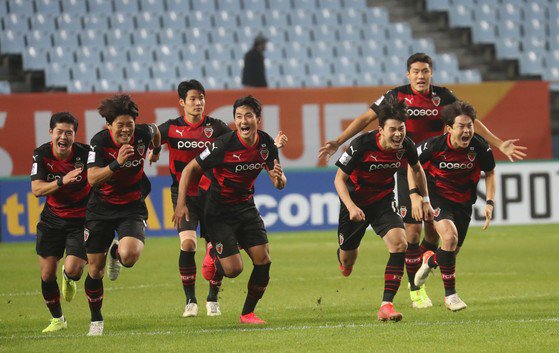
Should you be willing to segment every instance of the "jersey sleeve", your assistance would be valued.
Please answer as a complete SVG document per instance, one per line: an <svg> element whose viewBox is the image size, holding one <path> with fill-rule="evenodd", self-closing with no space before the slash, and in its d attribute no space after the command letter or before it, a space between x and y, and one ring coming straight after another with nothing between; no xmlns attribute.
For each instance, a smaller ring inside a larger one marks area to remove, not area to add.
<svg viewBox="0 0 559 353"><path fill-rule="evenodd" d="M353 140L348 148L342 155L338 161L336 162L336 166L342 170L346 174L350 175L358 165L361 159L362 154L361 143L363 136L367 135L363 135Z"/></svg>
<svg viewBox="0 0 559 353"><path fill-rule="evenodd" d="M214 136L221 136L227 133L232 131L226 123L219 119L215 119L216 123L215 125L216 131L216 135Z"/></svg>
<svg viewBox="0 0 559 353"><path fill-rule="evenodd" d="M147 139L151 142L156 134L156 125L154 124L138 124L137 126L136 124L136 129L143 135L145 135Z"/></svg>
<svg viewBox="0 0 559 353"><path fill-rule="evenodd" d="M427 140L423 141L417 148L418 159L422 165L431 160L432 156L433 156L432 149L433 142L432 138Z"/></svg>
<svg viewBox="0 0 559 353"><path fill-rule="evenodd" d="M165 144L169 142L169 136L168 136L170 124L170 120L167 121L159 125L158 128L160 132L161 136L161 145Z"/></svg>
<svg viewBox="0 0 559 353"><path fill-rule="evenodd" d="M391 99L392 98L397 97L397 92L394 90L389 90L382 96L375 101L370 107L374 112L378 115L380 111L380 106L385 102Z"/></svg>
<svg viewBox="0 0 559 353"><path fill-rule="evenodd" d="M406 137L404 141L403 147L404 147L408 162L409 165L412 166L417 164L419 159L418 158L418 152L413 142L410 138Z"/></svg>
<svg viewBox="0 0 559 353"><path fill-rule="evenodd" d="M230 135L226 135L217 139L208 146L201 154L196 157L196 160L199 164L204 170L213 168L223 162L227 146L230 139Z"/></svg>
<svg viewBox="0 0 559 353"><path fill-rule="evenodd" d="M478 152L480 156L480 168L485 172L494 170L494 169L496 165L493 154L491 148L487 142L485 140L479 139L479 152Z"/></svg>
<svg viewBox="0 0 559 353"><path fill-rule="evenodd" d="M271 171L274 167L274 160L277 160L279 164L280 163L279 154L277 146L276 147L275 142L271 136L267 135L269 142L269 156L266 161L266 169Z"/></svg>
<svg viewBox="0 0 559 353"><path fill-rule="evenodd" d="M47 174L43 161L42 155L39 149L35 149L33 153L33 161L30 176L32 181L37 180L46 180L46 176Z"/></svg>
<svg viewBox="0 0 559 353"><path fill-rule="evenodd" d="M107 163L106 162L103 153L103 149L104 145L100 134L96 134L92 139L90 143L90 150L88 155L87 164L87 168L96 167L105 167Z"/></svg>

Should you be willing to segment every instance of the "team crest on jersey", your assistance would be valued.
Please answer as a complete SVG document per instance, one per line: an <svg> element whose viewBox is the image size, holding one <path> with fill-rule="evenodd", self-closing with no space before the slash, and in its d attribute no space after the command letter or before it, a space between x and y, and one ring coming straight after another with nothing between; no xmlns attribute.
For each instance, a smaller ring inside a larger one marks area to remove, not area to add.
<svg viewBox="0 0 559 353"><path fill-rule="evenodd" d="M84 242L86 242L88 240L89 236L89 230L86 228L84 228Z"/></svg>
<svg viewBox="0 0 559 353"><path fill-rule="evenodd" d="M441 210L440 208L436 208L434 211L434 217L438 217L440 214Z"/></svg>
<svg viewBox="0 0 559 353"><path fill-rule="evenodd" d="M340 232L338 237L339 239L339 245L342 245L343 244L345 239L344 240L344 235L341 233Z"/></svg>
<svg viewBox="0 0 559 353"><path fill-rule="evenodd" d="M467 155L468 159L472 162L475 160L477 153L475 152L469 152Z"/></svg>
<svg viewBox="0 0 559 353"><path fill-rule="evenodd" d="M437 107L438 107L441 101L441 98L438 96L433 96L432 99L433 104Z"/></svg>
<svg viewBox="0 0 559 353"><path fill-rule="evenodd" d="M402 160L401 159L403 156L405 152L405 150L401 150L397 152L396 155L398 159L398 160Z"/></svg>
<svg viewBox="0 0 559 353"><path fill-rule="evenodd" d="M220 242L219 241L216 245L215 250L216 248L217 253L221 255L223 251L223 244Z"/></svg>
<svg viewBox="0 0 559 353"><path fill-rule="evenodd" d="M269 151L266 146L266 144L263 144L261 147L260 153L261 157L266 161L269 155Z"/></svg>
<svg viewBox="0 0 559 353"><path fill-rule="evenodd" d="M146 148L145 144L139 144L137 147L137 151L140 155L144 156L143 155L145 151L145 146Z"/></svg>
<svg viewBox="0 0 559 353"><path fill-rule="evenodd" d="M211 126L208 126L204 128L204 133L207 138L210 138L212 135L214 130L213 129Z"/></svg>
<svg viewBox="0 0 559 353"><path fill-rule="evenodd" d="M404 218L405 217L407 213L407 209L406 206L401 206L400 209L400 213L402 218Z"/></svg>

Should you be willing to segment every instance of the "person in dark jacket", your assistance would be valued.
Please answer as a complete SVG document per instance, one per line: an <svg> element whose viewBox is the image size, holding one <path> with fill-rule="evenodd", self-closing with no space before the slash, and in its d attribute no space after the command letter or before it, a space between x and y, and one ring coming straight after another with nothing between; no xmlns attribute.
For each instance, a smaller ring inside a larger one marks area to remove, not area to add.
<svg viewBox="0 0 559 353"><path fill-rule="evenodd" d="M259 34L255 39L252 49L245 54L244 61L244 66L242 76L242 84L247 87L267 87L267 83L265 71L264 57L263 53L266 46L267 40L263 35Z"/></svg>

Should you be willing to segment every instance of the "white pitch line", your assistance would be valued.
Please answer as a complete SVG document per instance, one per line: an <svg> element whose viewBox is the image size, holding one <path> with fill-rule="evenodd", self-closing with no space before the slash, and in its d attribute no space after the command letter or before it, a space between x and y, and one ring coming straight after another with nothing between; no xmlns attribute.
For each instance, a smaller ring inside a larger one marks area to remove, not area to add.
<svg viewBox="0 0 559 353"><path fill-rule="evenodd" d="M313 325L291 326L269 327L233 327L225 329L200 329L189 331L146 331L148 332L135 331L111 332L103 335L110 337L114 337L134 335L143 336L151 336L181 334L219 333L222 332L256 332L279 331L316 330L327 330L345 328L359 328L386 327L387 323L370 323L366 324L351 324L325 325L311 326ZM447 326L471 324L492 324L515 323L559 322L559 317L550 317L552 318L534 319L514 319L491 320L487 321L477 320L446 321L440 322L406 322L405 325L414 326ZM46 339L69 338L76 338L76 334L69 334L65 335L33 335L21 336L13 335L5 337L0 337L0 340L5 339Z"/></svg>
<svg viewBox="0 0 559 353"><path fill-rule="evenodd" d="M136 286L116 286L104 287L104 291L111 292L109 291L120 290L125 290L123 289L130 290L141 289L157 287L158 288L162 287L166 287L168 286L156 285L138 285ZM32 296L41 295L41 291L31 291L27 292L22 292L4 293L0 293L0 297L13 297L28 296Z"/></svg>

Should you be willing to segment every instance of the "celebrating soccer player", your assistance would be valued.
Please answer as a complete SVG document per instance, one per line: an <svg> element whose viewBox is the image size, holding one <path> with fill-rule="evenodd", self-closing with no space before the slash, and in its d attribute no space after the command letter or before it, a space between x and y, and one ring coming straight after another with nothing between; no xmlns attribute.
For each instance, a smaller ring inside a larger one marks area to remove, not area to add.
<svg viewBox="0 0 559 353"><path fill-rule="evenodd" d="M444 304L449 310L456 311L464 309L468 306L460 299L455 288L455 271L456 255L464 242L471 218L472 206L477 199L476 188L481 176L481 171L485 171L486 193L486 205L484 211L486 222L483 229L487 228L493 213L495 189L496 187L494 170L495 164L492 152L486 141L474 133L474 124L476 117L476 111L469 103L458 101L442 109L442 114L446 127L446 134L428 139L420 145L420 162L426 166L429 189L435 211L435 228L442 240L442 244L435 252L429 251L423 254L422 264L415 276L415 284L419 286L425 282L433 268L439 266L445 290Z"/></svg>
<svg viewBox="0 0 559 353"><path fill-rule="evenodd" d="M129 95L115 95L102 101L98 111L105 120L108 128L96 134L91 141L91 150L88 157L88 181L94 189L87 205L85 239L88 258L88 275L85 282L85 289L91 313L89 336L102 336L104 324L101 310L103 298L103 278L106 259L109 258L108 270L109 280L115 280L118 276L121 266L132 267L138 260L144 246L144 233L148 214L144 199L149 193L151 186L144 172L144 159L150 146L160 148L160 134L155 124L135 124L139 108ZM113 240L116 232L120 241Z"/></svg>
<svg viewBox="0 0 559 353"><path fill-rule="evenodd" d="M380 321L398 321L402 319L402 314L395 311L392 301L398 290L403 275L407 245L403 221L397 209L394 197L394 175L396 171L409 165L411 170L410 174L424 197L421 206L412 212L415 219L432 219L433 211L430 205L424 171L418 161L417 152L412 140L406 136L406 121L408 117L405 104L394 99L379 108L379 129L360 136L352 141L348 149L336 163L339 168L335 178L335 186L341 200L338 233L339 248L338 257L340 268L344 276L349 276L357 257L359 245L369 224L384 241L390 254L384 274L385 284L382 302L377 316Z"/></svg>
<svg viewBox="0 0 559 353"><path fill-rule="evenodd" d="M266 169L273 184L277 189L284 189L287 180L279 163L278 150L270 136L262 131L258 130L262 110L260 102L252 96L247 96L234 101L233 113L236 130L219 137L197 157L189 163L183 171L179 186L177 205L175 209L174 222L177 227L184 218L188 223L191 218L186 202L187 190L197 180L204 170L210 170L211 185L206 196L204 214L207 232L213 244L212 255L214 257L215 277L237 277L243 270L242 258L239 252L239 246L246 250L253 263L253 270L249 280L247 295L240 319L240 323L255 324L266 323L254 314L254 309L264 293L268 284L271 261L269 254L267 234L263 221L254 203L253 197L255 180L262 169Z"/></svg>
<svg viewBox="0 0 559 353"><path fill-rule="evenodd" d="M410 84L392 89L373 103L368 111L354 120L348 127L336 140L327 142L319 151L319 158L328 158L334 154L341 145L364 129L377 118L381 107L390 98L395 98L404 102L408 107L409 118L406 123L408 136L417 144L428 138L441 134L443 130L443 123L441 119L441 111L443 107L454 102L456 98L447 88L431 85L433 63L431 58L423 53L415 53L407 59L407 77ZM411 191L407 182L405 169L400 169L397 174L398 190L398 200L400 211L405 223L408 246L406 252L406 269L409 281L412 304L414 308L430 308L432 304L423 286L419 288L413 283L414 276L421 264L421 254L428 250L436 251L439 238L433 227L429 223L425 223L425 237L420 245L422 222L414 220L410 212L413 203L421 202L421 195ZM523 159L526 155L523 151L526 147L514 145L519 140L511 140L503 141L490 132L480 121L475 120L475 130L491 144L497 147L512 161L516 159Z"/></svg>
<svg viewBox="0 0 559 353"><path fill-rule="evenodd" d="M37 197L46 196L46 202L37 227L36 251L38 255L41 272L41 286L43 297L52 316L51 324L41 332L52 332L67 329L67 323L62 313L59 288L57 282L57 265L66 250L66 257L62 270L63 277L62 293L68 303L74 298L77 288L76 283L81 277L87 258L83 240L86 205L91 187L87 181L85 164L88 158L89 146L75 142L75 137L78 127L78 120L67 111L53 114L50 120L50 130L51 142L42 145L34 150L31 177L31 186L33 194Z"/></svg>

